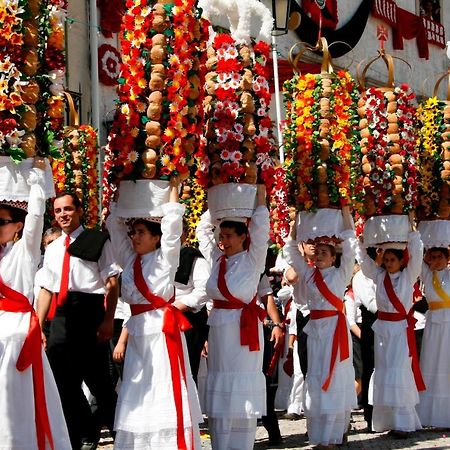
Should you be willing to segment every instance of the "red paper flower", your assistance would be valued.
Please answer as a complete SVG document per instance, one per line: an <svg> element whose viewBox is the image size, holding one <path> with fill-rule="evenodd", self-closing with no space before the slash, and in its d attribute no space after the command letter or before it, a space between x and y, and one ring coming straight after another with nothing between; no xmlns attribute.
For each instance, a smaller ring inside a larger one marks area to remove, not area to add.
<svg viewBox="0 0 450 450"><path fill-rule="evenodd" d="M100 82L108 86L112 86L117 85L117 80L119 76L120 72L120 61L121 59L120 54L112 45L104 44L99 47L98 51L98 55L99 77Z"/></svg>

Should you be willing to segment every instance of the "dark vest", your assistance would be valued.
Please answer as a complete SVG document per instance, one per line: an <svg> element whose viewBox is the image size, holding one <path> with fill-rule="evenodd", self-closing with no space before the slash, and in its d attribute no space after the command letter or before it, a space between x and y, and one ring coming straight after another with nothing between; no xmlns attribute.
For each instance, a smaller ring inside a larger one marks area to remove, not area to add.
<svg viewBox="0 0 450 450"><path fill-rule="evenodd" d="M75 257L92 262L97 262L101 255L104 246L107 240L109 240L109 233L102 231L89 229L85 229L76 239L75 241L71 243L68 249L69 254Z"/></svg>
<svg viewBox="0 0 450 450"><path fill-rule="evenodd" d="M201 253L198 249L190 247L183 247L180 252L180 256L179 265L175 277L175 281L181 284L187 285L191 274L195 258L201 258L203 257Z"/></svg>

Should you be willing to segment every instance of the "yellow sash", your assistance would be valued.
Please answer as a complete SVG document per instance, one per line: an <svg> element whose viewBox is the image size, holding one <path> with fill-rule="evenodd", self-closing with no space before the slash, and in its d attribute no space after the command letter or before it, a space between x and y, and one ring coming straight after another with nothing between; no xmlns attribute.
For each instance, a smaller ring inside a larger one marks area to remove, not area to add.
<svg viewBox="0 0 450 450"><path fill-rule="evenodd" d="M433 271L432 275L433 287L438 296L442 299L442 301L434 302L430 302L429 305L430 310L436 310L446 308L450 308L450 296L442 287L440 282L436 271Z"/></svg>

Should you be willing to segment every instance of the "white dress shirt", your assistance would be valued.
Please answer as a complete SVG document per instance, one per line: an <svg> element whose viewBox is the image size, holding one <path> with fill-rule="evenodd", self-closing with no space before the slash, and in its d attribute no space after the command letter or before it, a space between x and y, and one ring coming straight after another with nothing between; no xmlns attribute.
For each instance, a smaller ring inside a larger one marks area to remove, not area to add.
<svg viewBox="0 0 450 450"><path fill-rule="evenodd" d="M362 270L359 270L354 276L352 282L352 286L356 304L358 305L362 305L370 312L374 314L377 312L376 295L376 286L374 281L370 278L365 276Z"/></svg>
<svg viewBox="0 0 450 450"><path fill-rule="evenodd" d="M87 261L74 256L70 256L69 292L80 292L96 294L105 294L104 286L108 278L119 274L120 269L115 260L111 242L108 240L104 245L100 258L97 262ZM65 251L65 240L67 235L63 232L61 236L54 241L47 247L44 258L43 268L43 272L41 276L41 286L51 292L59 292L61 281L61 277L63 262ZM84 231L81 226L71 233L70 238L71 243Z"/></svg>
<svg viewBox="0 0 450 450"><path fill-rule="evenodd" d="M346 316L351 328L354 324L359 326L362 322L361 312L359 308L361 304L359 302L356 298L356 296L353 297L347 293L344 297Z"/></svg>

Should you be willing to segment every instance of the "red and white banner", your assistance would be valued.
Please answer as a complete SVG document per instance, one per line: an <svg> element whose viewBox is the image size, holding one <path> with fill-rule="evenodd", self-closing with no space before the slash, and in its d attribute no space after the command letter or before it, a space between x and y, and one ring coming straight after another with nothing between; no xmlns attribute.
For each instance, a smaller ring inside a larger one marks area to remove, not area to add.
<svg viewBox="0 0 450 450"><path fill-rule="evenodd" d="M416 38L420 57L428 59L428 44L436 45L444 49L446 44L444 26L437 22L426 17L421 17L414 14L397 6L394 0L373 0L372 7L372 15L382 20L393 28L393 33L394 49L403 49L403 39L409 39Z"/></svg>

